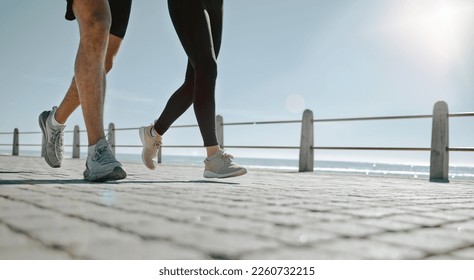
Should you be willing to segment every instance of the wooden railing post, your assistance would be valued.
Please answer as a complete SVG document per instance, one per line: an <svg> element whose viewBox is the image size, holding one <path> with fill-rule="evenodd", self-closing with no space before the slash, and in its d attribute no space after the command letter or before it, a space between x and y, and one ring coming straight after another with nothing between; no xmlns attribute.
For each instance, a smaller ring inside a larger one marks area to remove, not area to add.
<svg viewBox="0 0 474 280"><path fill-rule="evenodd" d="M80 130L78 125L75 125L73 135L73 147L72 158L80 158Z"/></svg>
<svg viewBox="0 0 474 280"><path fill-rule="evenodd" d="M310 110L305 110L303 114L301 134L300 150L299 157L299 172L313 171L314 165L314 152L313 147L314 137L313 116L313 112Z"/></svg>
<svg viewBox="0 0 474 280"><path fill-rule="evenodd" d="M221 115L217 115L216 118L216 131L217 139L219 144L222 149L224 148L224 131L223 118Z"/></svg>
<svg viewBox="0 0 474 280"><path fill-rule="evenodd" d="M12 155L14 156L18 156L19 154L19 130L16 128L15 127L13 134L13 140Z"/></svg>
<svg viewBox="0 0 474 280"><path fill-rule="evenodd" d="M108 129L108 139L107 139L113 153L115 156L115 127L114 123L110 123Z"/></svg>
<svg viewBox="0 0 474 280"><path fill-rule="evenodd" d="M162 162L162 147L160 146L159 150L158 148L157 157L157 163L161 164Z"/></svg>
<svg viewBox="0 0 474 280"><path fill-rule="evenodd" d="M448 106L445 101L440 101L435 104L433 112L432 133L431 155L430 164L430 182L442 182L449 183L449 118Z"/></svg>
<svg viewBox="0 0 474 280"><path fill-rule="evenodd" d="M46 145L45 141L45 137L42 137L41 146L41 157L45 158L44 157L46 156L45 152L46 154L46 149L44 149L42 148Z"/></svg>

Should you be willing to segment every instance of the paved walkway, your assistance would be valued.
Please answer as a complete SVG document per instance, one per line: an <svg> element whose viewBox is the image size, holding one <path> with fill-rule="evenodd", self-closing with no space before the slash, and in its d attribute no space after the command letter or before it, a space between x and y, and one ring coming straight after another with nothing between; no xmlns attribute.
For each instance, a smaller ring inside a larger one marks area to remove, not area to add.
<svg viewBox="0 0 474 280"><path fill-rule="evenodd" d="M129 175L127 179L116 183L94 184L82 181L83 160L66 159L61 169L50 169L41 158L0 156L0 259L422 259L474 259L474 182L455 181L448 184L429 183L425 180L259 170L250 170L246 176L231 179L215 180L201 180L202 168L181 166L162 165L155 171L149 171L139 164L125 164Z"/></svg>

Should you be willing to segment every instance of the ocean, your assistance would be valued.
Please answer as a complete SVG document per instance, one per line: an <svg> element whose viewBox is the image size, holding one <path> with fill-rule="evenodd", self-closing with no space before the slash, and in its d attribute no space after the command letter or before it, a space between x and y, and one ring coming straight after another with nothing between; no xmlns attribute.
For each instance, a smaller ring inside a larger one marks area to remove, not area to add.
<svg viewBox="0 0 474 280"><path fill-rule="evenodd" d="M395 176L413 178L429 178L429 166L415 165L389 164L384 163L364 162L334 161L314 161L314 172L338 173L355 174L366 176ZM250 169L269 169L289 171L298 171L298 159L275 159L253 158L238 158L237 163ZM201 166L203 165L203 158L190 156L169 156L163 155L161 162L171 164L183 164ZM456 166L451 166L449 172L450 179L466 179L474 180L474 167ZM132 155L133 159L128 155L123 155L124 161L141 162L140 155Z"/></svg>
<svg viewBox="0 0 474 280"><path fill-rule="evenodd" d="M314 172L354 174L365 176L393 176L411 178L429 179L429 165L423 165L397 164L392 164L372 162L331 161L314 161ZM250 169L269 169L287 171L298 171L298 159L279 159L257 158L243 158L239 157L237 163ZM199 156L190 156L162 155L162 163L169 164L199 166L203 166L203 158ZM474 167L462 166L455 166L451 165L449 171L449 178L459 180L474 180ZM124 162L128 162L141 163L141 156L138 154L122 154L118 153L117 159ZM40 156L39 151L32 151L22 150L20 156ZM0 154L6 155L10 155L12 151L6 150L0 150ZM65 157L70 159L71 153L65 152ZM81 158L85 158L86 154L81 152Z"/></svg>

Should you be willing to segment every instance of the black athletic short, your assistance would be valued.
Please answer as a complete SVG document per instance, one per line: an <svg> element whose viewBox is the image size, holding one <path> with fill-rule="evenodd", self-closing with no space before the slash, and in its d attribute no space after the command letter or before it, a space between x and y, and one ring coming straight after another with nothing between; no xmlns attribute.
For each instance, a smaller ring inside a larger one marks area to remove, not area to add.
<svg viewBox="0 0 474 280"><path fill-rule="evenodd" d="M127 28L129 20L132 2L132 0L109 0L109 3L112 17L112 21L110 30L110 34L112 34L123 39L125 35ZM76 18L73 12L72 8L72 4L73 0L67 0L67 7L65 17L68 20L75 20Z"/></svg>

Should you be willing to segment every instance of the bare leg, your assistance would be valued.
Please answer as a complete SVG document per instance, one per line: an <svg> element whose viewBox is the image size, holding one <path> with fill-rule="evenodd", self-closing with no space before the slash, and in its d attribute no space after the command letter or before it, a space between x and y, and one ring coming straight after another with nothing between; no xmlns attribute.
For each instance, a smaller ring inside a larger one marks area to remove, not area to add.
<svg viewBox="0 0 474 280"><path fill-rule="evenodd" d="M76 0L73 4L73 9L79 24L80 34L80 42L75 65L75 77L80 103L81 104L88 137L89 146L95 145L99 139L105 138L103 122L103 115L104 95L106 84L105 73L105 58L108 42L108 37L111 21L110 9L107 0Z"/></svg>
<svg viewBox="0 0 474 280"><path fill-rule="evenodd" d="M55 116L55 118L59 123L64 124L72 113L80 106L80 101L76 84L75 77L72 81L66 95L57 110ZM116 56L119 50L122 40L121 38L111 34L109 36L107 52L105 60L105 69L107 73L112 69L115 56Z"/></svg>

